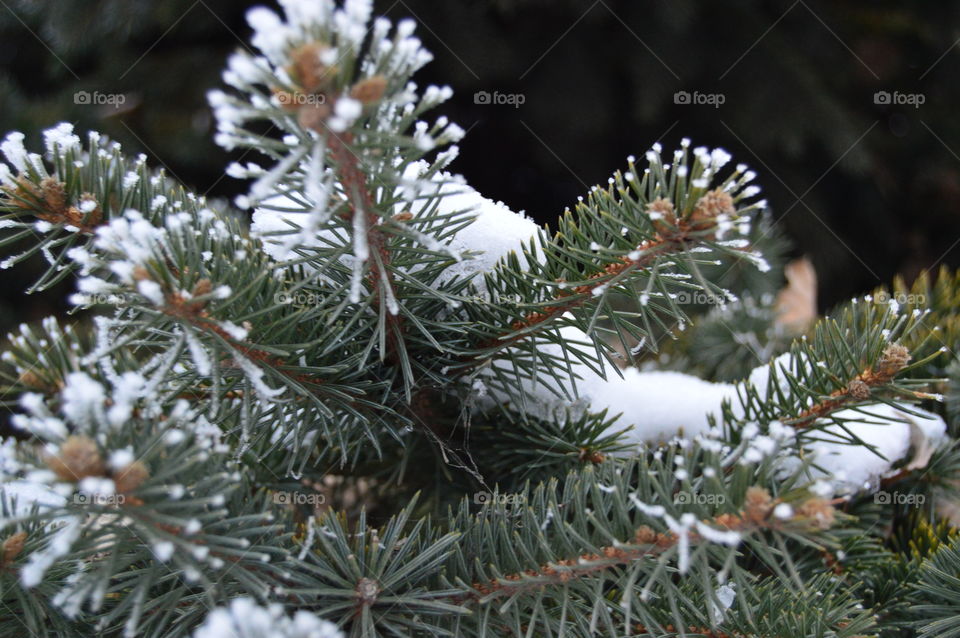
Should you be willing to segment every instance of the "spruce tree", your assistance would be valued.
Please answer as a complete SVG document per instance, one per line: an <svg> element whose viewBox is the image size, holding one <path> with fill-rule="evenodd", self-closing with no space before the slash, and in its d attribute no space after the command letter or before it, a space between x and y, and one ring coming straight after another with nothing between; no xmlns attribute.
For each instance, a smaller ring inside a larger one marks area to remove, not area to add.
<svg viewBox="0 0 960 638"><path fill-rule="evenodd" d="M39 255L50 263L30 292L75 278L74 315L25 326L9 338L2 360L2 395L17 433L0 446L0 636L151 636L327 638L338 636L960 636L960 542L953 530L960 458L957 448L957 277L949 272L852 300L809 326L783 327L773 299L782 281L782 245L751 182L758 176L725 153L684 143L670 155L657 145L588 193L549 230L482 196L449 170L464 130L431 111L451 95L449 87L419 87L410 79L431 57L414 35L414 22L373 19L370 0L282 0L284 16L260 7L249 12L255 52L239 51L229 59L222 89L209 92L221 147L250 151L250 161L226 169L250 188L232 204L206 201L95 132L82 138L65 122L43 132L43 154L30 151L21 132L6 135L0 169L4 268Z"/></svg>

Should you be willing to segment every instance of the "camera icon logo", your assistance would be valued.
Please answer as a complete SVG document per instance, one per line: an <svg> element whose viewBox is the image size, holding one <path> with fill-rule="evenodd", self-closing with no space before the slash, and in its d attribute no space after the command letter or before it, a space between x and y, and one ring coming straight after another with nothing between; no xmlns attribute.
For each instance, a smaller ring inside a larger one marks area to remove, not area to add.
<svg viewBox="0 0 960 638"><path fill-rule="evenodd" d="M884 505L888 505L892 503L892 498L890 493L883 491L879 491L874 496L874 500L875 504Z"/></svg>
<svg viewBox="0 0 960 638"><path fill-rule="evenodd" d="M688 91L682 90L674 93L674 103L680 105L686 105L691 104L692 98L691 94Z"/></svg>
<svg viewBox="0 0 960 638"><path fill-rule="evenodd" d="M488 492L478 492L474 494L474 504L483 505L492 502L492 494Z"/></svg>
<svg viewBox="0 0 960 638"><path fill-rule="evenodd" d="M74 103L80 105L86 105L91 104L92 99L91 95L88 91L82 90L74 93Z"/></svg>
<svg viewBox="0 0 960 638"><path fill-rule="evenodd" d="M892 97L891 93L887 91L882 90L875 92L874 97L874 103L878 105L889 105L892 101Z"/></svg>
<svg viewBox="0 0 960 638"><path fill-rule="evenodd" d="M479 91L474 94L474 103L480 105L488 105L492 103L492 96L490 92L486 91Z"/></svg>

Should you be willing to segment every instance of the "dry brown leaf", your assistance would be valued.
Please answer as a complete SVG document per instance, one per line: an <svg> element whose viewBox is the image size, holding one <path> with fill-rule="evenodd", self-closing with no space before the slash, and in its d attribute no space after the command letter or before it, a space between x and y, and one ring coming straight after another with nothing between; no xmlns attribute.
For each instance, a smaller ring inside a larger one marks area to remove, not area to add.
<svg viewBox="0 0 960 638"><path fill-rule="evenodd" d="M776 303L777 313L776 323L794 332L803 332L817 319L817 282L816 273L812 263L808 258L804 257L787 263L785 270L787 285L779 292Z"/></svg>

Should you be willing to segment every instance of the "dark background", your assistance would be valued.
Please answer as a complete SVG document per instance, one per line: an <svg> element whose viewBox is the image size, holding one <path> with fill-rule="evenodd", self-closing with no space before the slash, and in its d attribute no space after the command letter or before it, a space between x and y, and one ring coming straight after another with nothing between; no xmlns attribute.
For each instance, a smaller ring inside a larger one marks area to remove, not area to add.
<svg viewBox="0 0 960 638"><path fill-rule="evenodd" d="M555 219L577 196L659 140L669 152L686 136L697 145L722 146L758 172L758 181L798 254L810 255L819 273L821 309L900 274L910 279L926 268L960 260L960 122L956 108L960 94L960 3L669 0L622 2L611 0L377 0L376 13L418 19L418 32L436 59L416 77L420 84L451 84L454 100L437 110L470 130L454 168L489 198L500 199L546 223ZM0 8L0 132L22 129L39 148L41 129L67 119L81 131L95 128L122 142L128 153L142 152L191 187L212 196L233 196L244 187L221 172L232 158L212 143L212 120L203 95L219 82L227 55L247 41L244 11L257 3L222 0L2 0ZM57 310L70 289L65 287L24 301L20 292L33 275L29 266L2 275L0 329ZM123 106L75 104L76 91L124 94ZM474 104L476 91L523 94L523 106ZM675 104L674 93L682 90L724 96L722 106ZM922 106L875 104L874 93L923 94Z"/></svg>

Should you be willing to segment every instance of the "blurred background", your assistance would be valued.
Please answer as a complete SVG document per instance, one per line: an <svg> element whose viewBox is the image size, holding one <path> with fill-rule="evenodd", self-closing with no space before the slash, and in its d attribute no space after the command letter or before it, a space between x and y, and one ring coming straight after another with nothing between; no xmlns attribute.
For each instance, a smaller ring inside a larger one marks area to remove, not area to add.
<svg viewBox="0 0 960 638"><path fill-rule="evenodd" d="M658 141L669 151L687 136L697 145L721 146L755 170L773 214L791 242L793 256L809 255L818 273L820 309L903 274L909 281L925 269L960 261L960 121L955 110L960 98L960 2L917 3L792 0L667 1L563 0L376 0L376 12L393 18L414 17L435 61L418 75L419 84L451 84L456 94L441 110L469 131L454 169L488 197L502 200L542 222L552 222L576 197ZM233 158L212 143L213 122L204 95L217 85L227 55L247 41L246 9L261 2L223 0L1 0L0 15L0 134L22 129L39 148L41 129L66 119L82 131L98 129L208 197L233 197L244 185L222 174ZM21 292L40 270L4 273L0 286L0 331L61 309L69 287L24 299Z"/></svg>

